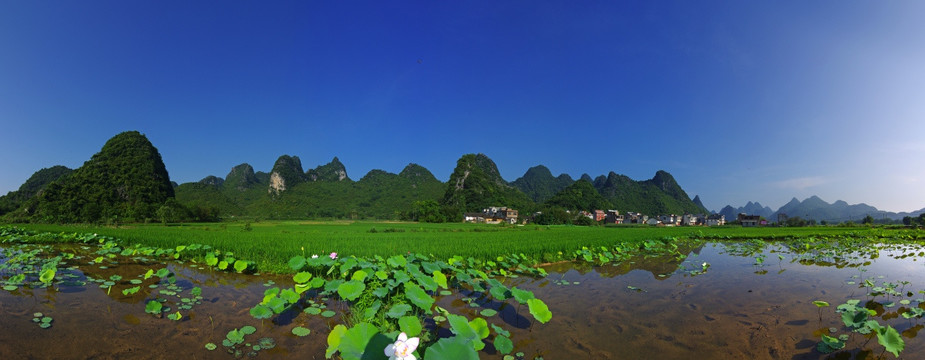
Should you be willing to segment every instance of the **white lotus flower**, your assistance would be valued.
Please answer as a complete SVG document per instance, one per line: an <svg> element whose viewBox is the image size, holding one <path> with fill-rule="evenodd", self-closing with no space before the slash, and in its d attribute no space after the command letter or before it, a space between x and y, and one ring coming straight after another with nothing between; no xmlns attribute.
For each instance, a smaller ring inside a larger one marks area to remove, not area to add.
<svg viewBox="0 0 925 360"><path fill-rule="evenodd" d="M310 257L313 259L318 258L318 255L316 254L314 254Z"/></svg>
<svg viewBox="0 0 925 360"><path fill-rule="evenodd" d="M385 355L389 356L389 360L416 360L416 357L412 354L418 346L420 341L419 337L408 338L406 334L402 332L394 343L389 345L384 349Z"/></svg>

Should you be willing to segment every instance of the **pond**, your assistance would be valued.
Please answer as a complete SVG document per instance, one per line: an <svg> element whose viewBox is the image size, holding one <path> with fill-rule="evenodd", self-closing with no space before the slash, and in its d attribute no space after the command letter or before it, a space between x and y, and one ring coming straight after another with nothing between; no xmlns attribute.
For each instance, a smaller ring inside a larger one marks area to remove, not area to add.
<svg viewBox="0 0 925 360"><path fill-rule="evenodd" d="M877 251L848 252L794 252L782 243L744 242L710 242L682 251L681 256L639 256L614 265L598 266L569 262L545 265L548 275L542 278L521 277L501 279L506 286L529 290L548 305L554 316L547 324L539 324L523 305L511 300L500 302L486 293L467 290L449 295L437 295L437 305L472 319L479 314L510 332L517 358L572 359L635 359L653 357L661 359L838 359L891 358L874 334L864 335L848 329L836 307L853 299L876 313L869 318L896 329L905 343L900 359L925 359L925 341L916 336L925 323L921 316L908 316L925 308L925 254L917 244L883 246ZM0 359L39 358L70 359L99 358L305 358L324 359L328 333L350 313L345 302L319 299L313 306L324 316L310 316L300 311L285 312L270 319L256 320L249 311L263 300L266 289L293 286L292 276L249 275L223 272L190 262L168 261L142 256L98 256L98 248L85 245L4 245L0 254L0 314ZM39 254L74 254L62 259L48 286L38 280L44 264L41 256L21 256L32 252ZM822 335L846 339L844 348L829 355L818 351ZM232 346L222 345L231 330L241 329L242 340ZM488 346L478 354L483 358L503 358L488 341ZM29 273L25 286L7 285L17 273ZM451 335L444 325L427 323L442 336ZM145 311L156 298L163 308L153 314ZM309 329L309 334L294 335L295 328ZM819 307L813 301L823 301L831 305Z"/></svg>

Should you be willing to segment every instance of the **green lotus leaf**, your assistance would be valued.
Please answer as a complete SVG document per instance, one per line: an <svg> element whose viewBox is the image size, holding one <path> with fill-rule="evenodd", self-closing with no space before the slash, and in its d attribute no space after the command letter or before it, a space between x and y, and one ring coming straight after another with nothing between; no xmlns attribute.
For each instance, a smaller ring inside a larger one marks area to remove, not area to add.
<svg viewBox="0 0 925 360"><path fill-rule="evenodd" d="M515 300L522 304L527 304L527 301L531 299L535 299L534 294L530 291L523 290L512 287L510 290Z"/></svg>
<svg viewBox="0 0 925 360"><path fill-rule="evenodd" d="M311 331L309 329L299 326L300 327L296 327L291 330L292 333L297 336L302 337L309 335Z"/></svg>
<svg viewBox="0 0 925 360"><path fill-rule="evenodd" d="M237 273L242 273L247 269L249 265L248 261L241 260L237 260L234 264L234 268Z"/></svg>
<svg viewBox="0 0 925 360"><path fill-rule="evenodd" d="M529 312L539 321L545 324L552 318L552 314L549 310L547 306L542 300L538 299L531 299L526 302L529 308Z"/></svg>
<svg viewBox="0 0 925 360"><path fill-rule="evenodd" d="M296 256L292 258L288 261L288 265L291 269L295 271L299 271L303 269L305 267L306 263L306 258L302 256Z"/></svg>
<svg viewBox="0 0 925 360"><path fill-rule="evenodd" d="M328 347L324 356L329 359L334 353L338 351L341 342L343 338L347 331L347 328L343 325L338 324L332 329L327 338Z"/></svg>
<svg viewBox="0 0 925 360"><path fill-rule="evenodd" d="M426 312L429 312L435 300L422 289L418 286L411 283L405 283L405 294L409 301L422 309Z"/></svg>
<svg viewBox="0 0 925 360"><path fill-rule="evenodd" d="M419 319L415 316L402 316L398 321L399 325L399 329L403 332L409 337L415 337L419 335L422 330L422 326Z"/></svg>
<svg viewBox="0 0 925 360"><path fill-rule="evenodd" d="M308 272L300 272L293 276L293 281L297 283L298 284L304 284L308 282L312 278L312 274Z"/></svg>
<svg viewBox="0 0 925 360"><path fill-rule="evenodd" d="M439 271L437 271L433 273L433 279L440 287L444 289L448 289L447 279L446 275Z"/></svg>
<svg viewBox="0 0 925 360"><path fill-rule="evenodd" d="M469 343L458 337L452 337L450 338L442 338L433 345L427 348L424 356L424 360L439 360L443 359L466 360L479 360L478 354L474 348Z"/></svg>
<svg viewBox="0 0 925 360"><path fill-rule="evenodd" d="M363 322L347 330L342 338L338 348L341 357L345 360L387 359L383 351L388 345L392 343L391 339L379 333L378 329L373 325ZM366 349L370 349L372 353L366 353Z"/></svg>
<svg viewBox="0 0 925 360"><path fill-rule="evenodd" d="M880 328L877 332L877 338L879 343L889 352L898 358L900 352L904 349L905 344L898 331L890 326L884 328Z"/></svg>
<svg viewBox="0 0 925 360"><path fill-rule="evenodd" d="M405 304L397 304L391 307L385 315L392 318L398 318L403 317L406 313L412 309L411 305Z"/></svg>
<svg viewBox="0 0 925 360"><path fill-rule="evenodd" d="M506 336L501 335L497 335L495 338L493 343L495 348L499 353L504 354L509 354L513 349L513 344L511 340Z"/></svg>
<svg viewBox="0 0 925 360"><path fill-rule="evenodd" d="M362 294L366 287L364 283L360 281L354 280L353 280L340 284L337 289L338 294L344 299L352 301L355 300Z"/></svg>

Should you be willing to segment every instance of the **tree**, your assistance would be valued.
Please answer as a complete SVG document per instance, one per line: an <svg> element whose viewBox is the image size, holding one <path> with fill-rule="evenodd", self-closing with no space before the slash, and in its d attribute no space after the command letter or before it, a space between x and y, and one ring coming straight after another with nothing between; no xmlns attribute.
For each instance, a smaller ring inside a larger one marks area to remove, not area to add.
<svg viewBox="0 0 925 360"><path fill-rule="evenodd" d="M169 198L163 205L156 210L156 214L159 220L165 225L169 222L176 222L190 218L189 217L188 210L181 204L176 201L175 198Z"/></svg>
<svg viewBox="0 0 925 360"><path fill-rule="evenodd" d="M447 221L447 219L443 212L440 205L435 200L425 200L421 201L415 201L412 205L412 220L423 222L436 223L442 223Z"/></svg>
<svg viewBox="0 0 925 360"><path fill-rule="evenodd" d="M798 216L793 216L795 217L789 217L785 222L786 226L791 227L803 227L807 225L807 221L803 219Z"/></svg>
<svg viewBox="0 0 925 360"><path fill-rule="evenodd" d="M567 224L571 223L572 218L570 214L561 208L547 208L542 212L534 218L534 223L541 225L558 225Z"/></svg>
<svg viewBox="0 0 925 360"><path fill-rule="evenodd" d="M871 215L867 215L863 218L862 223L865 224L869 225L873 224L874 220L874 219Z"/></svg>

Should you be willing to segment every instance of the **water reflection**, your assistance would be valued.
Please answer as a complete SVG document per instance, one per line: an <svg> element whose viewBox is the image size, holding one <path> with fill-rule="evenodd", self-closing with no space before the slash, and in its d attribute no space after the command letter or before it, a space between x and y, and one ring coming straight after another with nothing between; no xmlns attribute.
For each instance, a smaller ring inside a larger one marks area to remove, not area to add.
<svg viewBox="0 0 925 360"><path fill-rule="evenodd" d="M876 252L796 249L784 244L769 245L757 242L712 243L679 250L682 255L638 257L611 266L565 263L547 265L548 277L540 279L522 277L504 280L506 286L529 290L545 301L554 315L550 322L540 326L524 306L510 300L501 302L484 293L465 291L458 295L438 296L438 305L472 318L485 308L499 312L485 319L510 331L517 351L550 359L635 359L653 357L661 359L873 359L883 353L876 341L853 333L845 350L828 356L815 350L821 336L834 327L846 333L835 306L853 298L877 312L876 319L897 329L907 344L901 358L925 359L925 344L917 336L925 323L921 318L906 319L901 315L916 307L925 309L922 251L920 246L892 246ZM323 357L327 333L346 311L344 304L329 304L339 314L332 320L292 311L266 321L252 319L249 308L260 301L271 279L281 287L292 286L288 277L242 275L199 268L196 264L164 263L153 260L116 256L98 264L91 253L68 260L56 276L56 285L46 288L19 287L13 291L0 291L0 345L0 358L162 358L166 357L229 358L221 346L215 352L203 349L208 341L219 345L228 331L250 324L259 330L249 341L269 337L275 340L276 348L258 353L260 357ZM166 305L176 310L194 287L202 287L202 299L184 312L180 322L144 313L145 303L155 298L167 299ZM143 279L144 273L165 268L176 274L172 296L160 278ZM33 312L42 312L56 318L51 329L40 329L31 322ZM312 335L300 339L289 332L295 325L312 329ZM447 326L428 321L427 326L449 337ZM501 359L489 342L483 357ZM829 302L831 307L819 309L812 303L815 299ZM138 285L138 293L128 296L121 291ZM874 296L866 281L884 289ZM101 282L113 281L111 288L100 288ZM87 249L68 248L76 254Z"/></svg>
<svg viewBox="0 0 925 360"><path fill-rule="evenodd" d="M673 257L641 258L615 266L570 268L567 263L548 266L549 276L544 279L518 279L510 284L533 291L549 305L555 316L545 325L515 326L512 336L520 350L550 359L577 358L600 359L635 359L653 356L662 359L786 359L863 358L880 354L883 349L875 341L854 333L845 350L835 354L822 354L815 349L823 333L830 335L829 328L844 329L840 316L833 308L849 299L861 299L878 312L877 320L898 330L907 342L901 358L925 358L925 345L916 336L922 325L923 319L906 320L900 315L909 309L899 306L899 299L893 298L897 306L884 309L884 297L870 297L862 281L869 278L876 283L910 281L903 293L916 293L923 290L922 263L907 250L885 249L879 253L859 252L836 255L829 253L793 253L783 243L742 252L738 243L709 243L679 260ZM825 300L833 305L821 311L813 304L813 300ZM920 293L911 306L925 307ZM511 324L510 314L501 313L501 320ZM702 272L704 262L710 266ZM459 305L457 311L467 311Z"/></svg>

